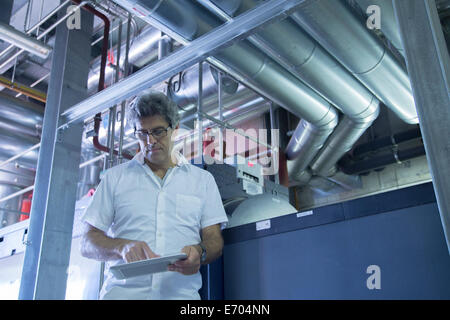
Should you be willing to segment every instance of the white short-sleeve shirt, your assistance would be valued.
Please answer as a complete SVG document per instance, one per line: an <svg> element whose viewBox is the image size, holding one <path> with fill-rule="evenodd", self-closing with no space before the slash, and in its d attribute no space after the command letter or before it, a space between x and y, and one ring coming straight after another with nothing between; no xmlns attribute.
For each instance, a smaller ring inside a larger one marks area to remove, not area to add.
<svg viewBox="0 0 450 320"><path fill-rule="evenodd" d="M184 246L197 244L201 241L200 232L203 228L216 224L224 224L228 221L214 177L207 171L189 164L183 156L178 155L178 164L166 174L162 183L145 163L143 153L138 153L131 161L114 167L106 171L83 217L84 221L116 238L145 241L156 254L163 255L181 252ZM200 299L198 292L202 285L200 272L188 276L175 272L166 272L136 277L124 280L117 280L109 271L109 267L125 262L122 259L105 263L105 279L100 295L100 299Z"/></svg>

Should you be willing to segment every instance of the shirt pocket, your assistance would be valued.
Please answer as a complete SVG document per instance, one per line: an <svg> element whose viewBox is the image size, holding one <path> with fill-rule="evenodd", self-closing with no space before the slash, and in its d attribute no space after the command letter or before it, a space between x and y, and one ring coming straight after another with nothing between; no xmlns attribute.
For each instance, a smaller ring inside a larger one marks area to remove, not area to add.
<svg viewBox="0 0 450 320"><path fill-rule="evenodd" d="M187 228L194 230L198 230L200 226L201 210L201 199L198 197L189 195L177 194L176 197L176 216L178 224L182 227Z"/></svg>

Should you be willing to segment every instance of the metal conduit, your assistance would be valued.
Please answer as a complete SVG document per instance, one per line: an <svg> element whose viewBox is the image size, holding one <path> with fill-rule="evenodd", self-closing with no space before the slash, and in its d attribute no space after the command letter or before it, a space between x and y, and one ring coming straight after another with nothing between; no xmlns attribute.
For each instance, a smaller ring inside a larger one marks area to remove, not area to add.
<svg viewBox="0 0 450 320"><path fill-rule="evenodd" d="M320 150L312 166L314 174L327 175L330 170L341 156L345 154L376 118L379 112L377 99L341 65L296 24L288 18L270 25L258 32L250 38L259 48L275 59L281 59L283 64L287 66L289 71L316 91L342 111L348 118L345 124L341 124L339 133L333 133L322 149L323 141L315 141L315 137L322 136L329 136L328 132L319 133L316 127L302 119L296 129L286 149L286 156L288 160L288 169L291 180L302 179L305 175L301 172L306 169L314 157L310 150ZM236 16L256 6L258 2L254 0L236 0L232 1L218 0L211 0L229 16ZM218 13L214 6L208 6L210 10L214 10ZM203 4L210 2L205 0Z"/></svg>
<svg viewBox="0 0 450 320"><path fill-rule="evenodd" d="M382 43L351 11L345 1L325 0L318 0L307 4L304 8L293 13L291 17L318 42L342 64L360 81L406 123L417 124L418 119L411 87L407 73Z"/></svg>

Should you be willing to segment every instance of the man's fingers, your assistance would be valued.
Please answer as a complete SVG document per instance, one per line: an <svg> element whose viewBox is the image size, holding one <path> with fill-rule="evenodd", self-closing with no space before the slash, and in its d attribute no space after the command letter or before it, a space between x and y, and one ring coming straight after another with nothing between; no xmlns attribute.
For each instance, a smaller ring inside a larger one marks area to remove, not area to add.
<svg viewBox="0 0 450 320"><path fill-rule="evenodd" d="M144 241L142 248L144 255L145 259L149 259L159 257L159 255L155 254L145 242Z"/></svg>
<svg viewBox="0 0 450 320"><path fill-rule="evenodd" d="M133 262L136 261L140 260L139 259L138 257L132 250L130 251L125 255L125 259L127 263Z"/></svg>
<svg viewBox="0 0 450 320"><path fill-rule="evenodd" d="M131 241L125 245L123 250L122 255L126 263L127 262L128 263L152 258L159 257L159 255L155 254L150 248L147 243L146 243L142 241Z"/></svg>

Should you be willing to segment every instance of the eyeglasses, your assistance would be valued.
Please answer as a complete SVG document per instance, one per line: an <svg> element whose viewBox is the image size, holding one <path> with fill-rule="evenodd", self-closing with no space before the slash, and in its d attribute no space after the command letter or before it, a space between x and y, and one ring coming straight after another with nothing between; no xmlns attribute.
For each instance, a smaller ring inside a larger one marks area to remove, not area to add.
<svg viewBox="0 0 450 320"><path fill-rule="evenodd" d="M134 133L137 138L141 140L147 141L150 135L151 135L156 139L160 139L165 137L166 135L167 137L167 132L170 127L169 125L167 128L157 128L149 131L145 130L137 130L135 129Z"/></svg>

